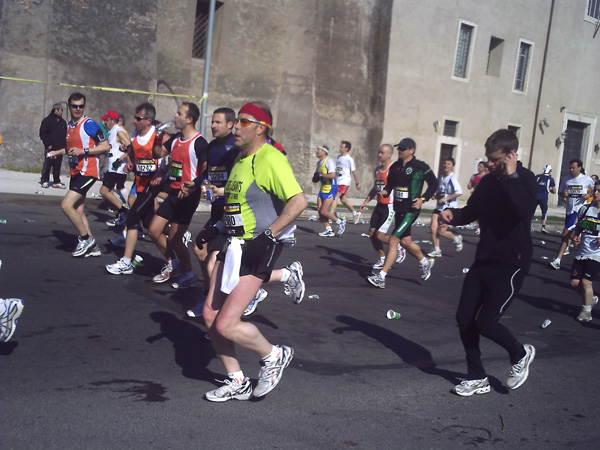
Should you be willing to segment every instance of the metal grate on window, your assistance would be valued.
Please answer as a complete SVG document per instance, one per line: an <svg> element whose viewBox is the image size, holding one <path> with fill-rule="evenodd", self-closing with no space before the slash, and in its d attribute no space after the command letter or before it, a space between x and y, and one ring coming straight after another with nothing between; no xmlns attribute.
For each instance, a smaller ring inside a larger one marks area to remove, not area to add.
<svg viewBox="0 0 600 450"><path fill-rule="evenodd" d="M600 0L588 0L587 15L596 19L600 20Z"/></svg>
<svg viewBox="0 0 600 450"><path fill-rule="evenodd" d="M519 51L517 65L516 74L515 72L514 90L522 92L524 91L526 78L531 45L523 42L521 42L519 47Z"/></svg>
<svg viewBox="0 0 600 450"><path fill-rule="evenodd" d="M192 57L194 58L205 59L206 49L207 35L209 19L209 14L197 10L195 22L193 45L192 52Z"/></svg>
<svg viewBox="0 0 600 450"><path fill-rule="evenodd" d="M452 137L456 137L457 135L457 131L459 122L450 120L445 120L444 123L443 135L445 136Z"/></svg>
<svg viewBox="0 0 600 450"><path fill-rule="evenodd" d="M461 23L457 47L454 71L454 76L462 78L466 78L468 63L469 52L471 43L472 35L474 27L463 23Z"/></svg>

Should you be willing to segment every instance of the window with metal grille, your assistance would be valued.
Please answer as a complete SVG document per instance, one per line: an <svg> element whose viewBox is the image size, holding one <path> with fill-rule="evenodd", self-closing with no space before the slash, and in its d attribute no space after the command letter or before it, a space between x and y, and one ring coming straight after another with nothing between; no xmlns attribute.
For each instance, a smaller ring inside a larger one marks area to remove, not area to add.
<svg viewBox="0 0 600 450"><path fill-rule="evenodd" d="M595 19L600 20L600 0L588 0L587 9L587 16L591 17Z"/></svg>
<svg viewBox="0 0 600 450"><path fill-rule="evenodd" d="M192 51L192 57L195 58L204 59L206 54L207 32L208 34L209 14L210 2L207 0L197 0L194 33ZM222 2L216 2L215 9L215 14L222 5Z"/></svg>
<svg viewBox="0 0 600 450"><path fill-rule="evenodd" d="M469 55L474 26L465 23L461 23L459 33L456 52L454 71L454 77L466 78L467 74Z"/></svg>
<svg viewBox="0 0 600 450"><path fill-rule="evenodd" d="M519 47L519 51L517 61L517 65L515 73L514 90L516 91L525 92L526 80L532 45L529 43L521 41Z"/></svg>
<svg viewBox="0 0 600 450"><path fill-rule="evenodd" d="M457 132L459 121L445 120L444 123L443 135L446 136L451 137L455 137L457 136Z"/></svg>

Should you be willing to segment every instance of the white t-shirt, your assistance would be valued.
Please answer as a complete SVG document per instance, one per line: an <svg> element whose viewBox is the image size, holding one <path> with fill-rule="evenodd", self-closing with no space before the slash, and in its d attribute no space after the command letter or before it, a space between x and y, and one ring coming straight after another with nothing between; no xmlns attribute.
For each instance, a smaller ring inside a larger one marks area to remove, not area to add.
<svg viewBox="0 0 600 450"><path fill-rule="evenodd" d="M455 194L462 194L462 189L455 174L451 172L448 176L444 177L441 174L439 177L438 184L438 188L436 194L436 200ZM441 211L447 208L456 208L458 203L456 197L450 201L446 202L442 204L437 203L435 207L435 211Z"/></svg>
<svg viewBox="0 0 600 450"><path fill-rule="evenodd" d="M337 181L338 185L343 185L350 186L352 177L351 176L352 172L356 170L354 161L352 157L348 154L344 155L338 155L337 160L336 167Z"/></svg>
<svg viewBox="0 0 600 450"><path fill-rule="evenodd" d="M113 169L113 162L124 154L120 149L120 145L117 140L117 136L119 132L125 132L119 125L114 125L112 129L109 132L108 140L110 147L109 155L107 162L107 171L121 174L125 174L124 169L127 162L126 158L122 161L117 170Z"/></svg>
<svg viewBox="0 0 600 450"><path fill-rule="evenodd" d="M594 182L588 175L581 174L575 178L569 175L563 178L560 188L560 192L563 192L566 188L568 195L566 206L566 216L578 211L576 208L585 203L586 199L582 196L589 194L593 191Z"/></svg>
<svg viewBox="0 0 600 450"><path fill-rule="evenodd" d="M600 245L597 240L600 234L600 209L588 204L585 204L579 207L577 227L582 228L582 230L580 235L581 241L577 251L576 259L589 259L600 262Z"/></svg>

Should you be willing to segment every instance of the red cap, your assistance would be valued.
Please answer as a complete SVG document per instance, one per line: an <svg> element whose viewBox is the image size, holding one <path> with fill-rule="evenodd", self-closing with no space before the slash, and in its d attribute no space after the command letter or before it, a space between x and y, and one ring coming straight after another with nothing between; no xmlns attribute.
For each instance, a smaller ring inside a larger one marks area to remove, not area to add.
<svg viewBox="0 0 600 450"><path fill-rule="evenodd" d="M119 119L119 114L116 112L112 110L108 110L106 114L100 118L102 119L100 120L112 119L116 121L120 120Z"/></svg>

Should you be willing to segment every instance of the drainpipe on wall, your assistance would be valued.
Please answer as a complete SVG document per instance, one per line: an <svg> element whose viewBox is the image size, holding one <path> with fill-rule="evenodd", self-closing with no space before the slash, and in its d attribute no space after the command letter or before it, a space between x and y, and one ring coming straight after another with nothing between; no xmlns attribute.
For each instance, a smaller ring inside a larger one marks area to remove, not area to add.
<svg viewBox="0 0 600 450"><path fill-rule="evenodd" d="M529 157L528 167L531 171L534 147L537 130L538 119L542 92L544 79L547 56L552 24L555 0L552 0L549 20L546 39L544 51L542 68L540 78L540 82L537 99L536 106L532 137L531 146Z"/></svg>
<svg viewBox="0 0 600 450"><path fill-rule="evenodd" d="M209 18L207 36L204 71L203 88L203 96L201 105L200 128L200 133L206 138L206 122L208 98L211 59L213 34L214 18L216 0L210 0L209 11Z"/></svg>

